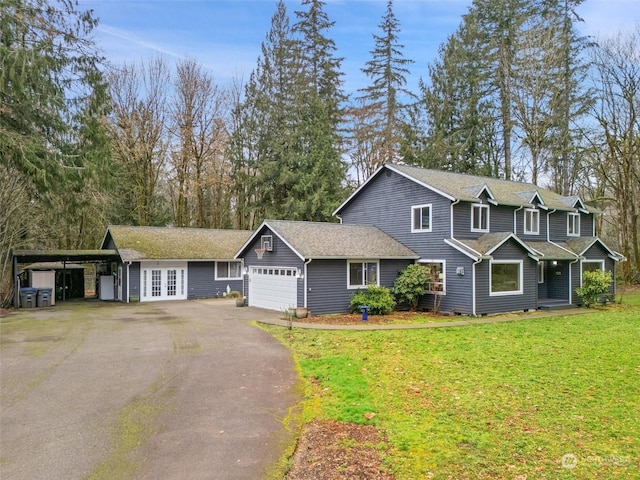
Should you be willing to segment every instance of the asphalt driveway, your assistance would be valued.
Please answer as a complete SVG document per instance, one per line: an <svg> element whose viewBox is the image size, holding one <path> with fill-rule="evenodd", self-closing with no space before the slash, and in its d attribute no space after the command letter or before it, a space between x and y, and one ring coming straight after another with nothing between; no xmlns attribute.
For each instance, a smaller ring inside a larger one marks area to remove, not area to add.
<svg viewBox="0 0 640 480"><path fill-rule="evenodd" d="M290 353L269 335L249 323L268 316L279 317L278 313L249 308L238 308L229 300L208 300L123 305L91 301L19 312L1 319L0 477L14 480L107 478L166 479L260 479L277 460L294 433L288 430L291 410L301 401L297 376Z"/></svg>

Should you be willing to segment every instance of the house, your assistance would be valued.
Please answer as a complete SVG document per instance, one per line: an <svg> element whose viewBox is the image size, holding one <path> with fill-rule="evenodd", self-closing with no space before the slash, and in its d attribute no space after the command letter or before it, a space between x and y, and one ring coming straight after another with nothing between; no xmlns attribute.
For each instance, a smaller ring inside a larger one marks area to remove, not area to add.
<svg viewBox="0 0 640 480"><path fill-rule="evenodd" d="M419 259L419 255L377 227L368 225L272 220L265 220L248 239L235 256L237 260L243 259L245 279L244 292L250 306L279 310L305 306L314 314L334 313L347 311L351 297L356 290L373 284L391 287L400 271L408 265Z"/></svg>
<svg viewBox="0 0 640 480"><path fill-rule="evenodd" d="M577 197L564 197L532 184L432 170L390 163L381 167L334 212L344 225L375 226L419 256L415 261L429 268L435 278L421 302L423 308L433 308L437 298L440 310L475 315L542 308L581 303L574 290L580 286L583 272L595 269L607 270L615 273L615 264L623 258L596 236L594 216L600 213Z"/></svg>
<svg viewBox="0 0 640 480"><path fill-rule="evenodd" d="M102 242L102 250L117 251L118 261L111 264L110 271L102 272L104 277L111 277L115 283L113 288L115 299L123 302L210 298L223 296L229 291L243 291L242 260L234 258L235 254L251 235L252 231L190 228L109 226Z"/></svg>

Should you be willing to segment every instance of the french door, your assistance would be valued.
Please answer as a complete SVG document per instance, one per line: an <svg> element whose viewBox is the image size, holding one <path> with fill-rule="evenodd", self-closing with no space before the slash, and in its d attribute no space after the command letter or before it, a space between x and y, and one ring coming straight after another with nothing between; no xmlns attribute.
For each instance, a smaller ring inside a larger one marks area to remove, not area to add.
<svg viewBox="0 0 640 480"><path fill-rule="evenodd" d="M181 263L155 262L151 265L141 264L141 301L179 300L187 298L187 265Z"/></svg>

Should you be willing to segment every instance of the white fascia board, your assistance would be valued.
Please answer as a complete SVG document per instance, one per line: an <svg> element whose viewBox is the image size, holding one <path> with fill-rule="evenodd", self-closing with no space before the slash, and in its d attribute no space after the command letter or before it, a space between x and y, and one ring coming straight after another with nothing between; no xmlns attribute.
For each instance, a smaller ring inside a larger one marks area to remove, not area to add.
<svg viewBox="0 0 640 480"><path fill-rule="evenodd" d="M468 257L475 261L481 260L483 257L483 255L467 246L462 244L462 245L456 239L452 238L453 239L444 239L444 242L448 245L462 253Z"/></svg>
<svg viewBox="0 0 640 480"><path fill-rule="evenodd" d="M266 223L266 220L261 223L261 225L256 229L255 229L253 233L243 245L239 250L234 257L234 259L237 259L244 250L254 241L258 234Z"/></svg>
<svg viewBox="0 0 640 480"><path fill-rule="evenodd" d="M518 237L515 234L511 233L510 235L506 237L503 241L493 247L493 248L486 252L487 254L491 254L492 253L504 244L504 243L513 238L515 240L521 245L523 246L528 253L528 254L532 255L536 255L537 252L530 247Z"/></svg>
<svg viewBox="0 0 640 480"><path fill-rule="evenodd" d="M303 261L307 260L306 259L303 255L286 240L280 233L265 220L263 224L268 228L292 251Z"/></svg>

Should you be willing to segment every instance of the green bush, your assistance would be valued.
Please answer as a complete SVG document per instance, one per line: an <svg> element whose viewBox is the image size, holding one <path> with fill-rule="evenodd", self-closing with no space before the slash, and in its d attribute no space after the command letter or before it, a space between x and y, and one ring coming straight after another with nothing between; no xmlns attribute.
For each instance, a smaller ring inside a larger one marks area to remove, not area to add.
<svg viewBox="0 0 640 480"><path fill-rule="evenodd" d="M420 296L424 294L432 280L431 273L429 269L419 264L412 264L400 272L400 275L396 278L392 292L397 295L400 301L408 303L412 311L416 310Z"/></svg>
<svg viewBox="0 0 640 480"><path fill-rule="evenodd" d="M238 291L231 291L225 296L228 298L240 298L242 297L242 293Z"/></svg>
<svg viewBox="0 0 640 480"><path fill-rule="evenodd" d="M351 313L360 313L361 311L360 306L365 305L369 306L369 313L375 315L385 315L393 311L395 305L395 301L389 289L385 287L381 287L373 285L369 285L367 290L359 290L353 294L350 303L349 309Z"/></svg>
<svg viewBox="0 0 640 480"><path fill-rule="evenodd" d="M576 292L586 307L589 307L597 302L598 297L608 292L612 282L612 276L610 271L595 270L588 272L584 272L583 276L582 287L577 288Z"/></svg>

